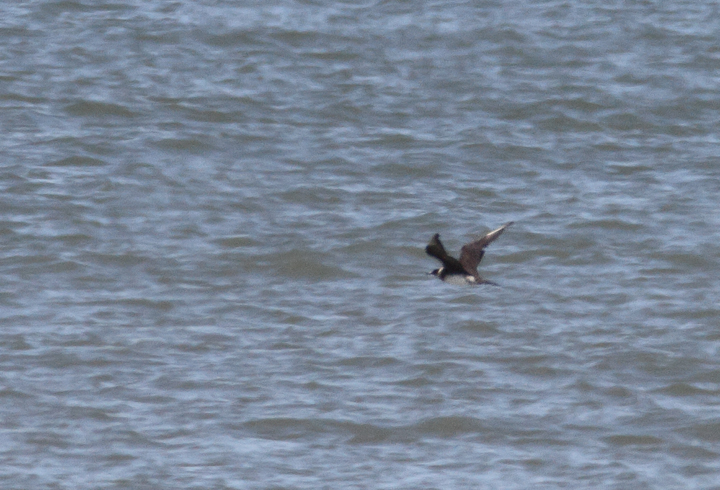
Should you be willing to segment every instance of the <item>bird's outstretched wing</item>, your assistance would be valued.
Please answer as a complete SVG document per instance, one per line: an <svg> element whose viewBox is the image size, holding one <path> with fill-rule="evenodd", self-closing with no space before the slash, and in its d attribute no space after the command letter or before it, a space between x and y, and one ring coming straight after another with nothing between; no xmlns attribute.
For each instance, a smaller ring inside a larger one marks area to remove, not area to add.
<svg viewBox="0 0 720 490"><path fill-rule="evenodd" d="M435 234L430 241L425 250L427 254L441 261L448 272L463 272L465 267L456 259L448 255L442 243L439 238L439 234Z"/></svg>
<svg viewBox="0 0 720 490"><path fill-rule="evenodd" d="M484 254L484 248L500 236L506 228L513 224L513 222L509 222L498 228L488 233L484 236L477 240L469 243L462 247L459 262L468 273L475 275L477 275L477 268Z"/></svg>
<svg viewBox="0 0 720 490"><path fill-rule="evenodd" d="M435 234L432 238L429 243L426 247L426 253L431 256L436 258L442 262L444 262L449 256L439 238L439 234Z"/></svg>

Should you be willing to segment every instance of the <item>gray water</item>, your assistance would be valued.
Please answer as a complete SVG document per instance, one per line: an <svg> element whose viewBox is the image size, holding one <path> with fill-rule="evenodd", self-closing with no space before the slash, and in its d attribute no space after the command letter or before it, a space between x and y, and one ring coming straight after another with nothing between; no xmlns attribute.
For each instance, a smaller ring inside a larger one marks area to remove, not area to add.
<svg viewBox="0 0 720 490"><path fill-rule="evenodd" d="M720 163L718 156L720 121L720 15L713 1L364 1L68 1L8 2L0 8L0 169L0 486L4 489L347 489L720 489ZM480 273L501 286L457 287L425 275L438 264L422 250L434 232L453 254L467 241L512 219L516 223L488 248Z"/></svg>

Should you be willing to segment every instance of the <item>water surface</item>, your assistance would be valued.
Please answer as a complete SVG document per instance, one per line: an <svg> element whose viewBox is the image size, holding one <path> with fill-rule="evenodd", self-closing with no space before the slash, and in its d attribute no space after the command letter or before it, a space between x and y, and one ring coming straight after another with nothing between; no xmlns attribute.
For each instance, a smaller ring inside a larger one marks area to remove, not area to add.
<svg viewBox="0 0 720 490"><path fill-rule="evenodd" d="M718 488L720 461L719 260L718 73L718 10L712 2L413 2L206 2L34 2L2 7L0 226L0 474L6 488L330 488L621 489ZM471 238L512 220L517 222L488 248L480 273L502 287L455 288L424 274L438 265L422 249L436 231L453 254Z"/></svg>

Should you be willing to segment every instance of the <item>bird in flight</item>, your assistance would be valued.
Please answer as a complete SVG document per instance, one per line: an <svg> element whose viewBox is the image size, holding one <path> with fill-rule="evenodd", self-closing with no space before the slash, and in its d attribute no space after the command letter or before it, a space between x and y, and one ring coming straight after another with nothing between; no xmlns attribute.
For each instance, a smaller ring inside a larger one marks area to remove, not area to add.
<svg viewBox="0 0 720 490"><path fill-rule="evenodd" d="M436 276L443 281L455 284L487 284L498 285L490 281L484 280L478 273L477 268L484 255L484 248L500 236L506 228L514 223L509 222L488 233L482 237L463 246L461 251L459 260L449 255L440 241L439 234L434 235L425 249L427 254L443 262L441 267L430 272L430 274Z"/></svg>

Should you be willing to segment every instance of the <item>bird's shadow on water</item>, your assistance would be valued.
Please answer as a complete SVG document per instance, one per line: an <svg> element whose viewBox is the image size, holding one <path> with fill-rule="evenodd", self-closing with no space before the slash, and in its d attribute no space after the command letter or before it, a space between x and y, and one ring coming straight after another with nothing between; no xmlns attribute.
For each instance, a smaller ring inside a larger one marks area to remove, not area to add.
<svg viewBox="0 0 720 490"><path fill-rule="evenodd" d="M506 300L502 299L518 290L511 284L491 284L485 283L477 285L466 284L466 285L450 284L434 279L428 284L418 285L420 294L417 299L424 304L429 303L435 305L439 303L447 305L485 305L486 308L492 305L500 303L504 304Z"/></svg>

